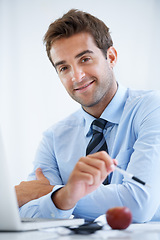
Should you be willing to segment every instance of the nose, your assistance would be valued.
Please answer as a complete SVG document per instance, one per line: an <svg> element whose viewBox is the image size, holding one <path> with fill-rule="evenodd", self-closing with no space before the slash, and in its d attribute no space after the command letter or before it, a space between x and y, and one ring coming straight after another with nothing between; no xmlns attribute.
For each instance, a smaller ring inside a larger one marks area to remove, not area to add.
<svg viewBox="0 0 160 240"><path fill-rule="evenodd" d="M72 68L72 74L71 72L72 76L71 77L73 82L80 82L83 78L85 75L85 73L81 67L75 66L73 67Z"/></svg>

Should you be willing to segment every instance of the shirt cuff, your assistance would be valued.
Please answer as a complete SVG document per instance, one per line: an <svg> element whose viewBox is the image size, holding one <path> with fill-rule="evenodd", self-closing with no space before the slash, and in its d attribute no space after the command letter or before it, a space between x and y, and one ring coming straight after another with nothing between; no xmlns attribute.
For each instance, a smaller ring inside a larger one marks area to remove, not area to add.
<svg viewBox="0 0 160 240"><path fill-rule="evenodd" d="M54 204L51 197L53 193L57 191L59 189L63 187L63 185L57 185L53 188L52 192L41 198L40 210L42 214L42 216L45 218L49 218L47 217L51 218L68 219L72 214L75 208L75 207L71 209L67 210L62 210L57 208Z"/></svg>

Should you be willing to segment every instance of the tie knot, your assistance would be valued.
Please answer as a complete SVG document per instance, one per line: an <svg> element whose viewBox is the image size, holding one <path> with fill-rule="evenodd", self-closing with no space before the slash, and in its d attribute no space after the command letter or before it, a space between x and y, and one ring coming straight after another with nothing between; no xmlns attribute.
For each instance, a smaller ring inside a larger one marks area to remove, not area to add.
<svg viewBox="0 0 160 240"><path fill-rule="evenodd" d="M98 131L98 133L102 133L104 129L107 122L106 120L99 118L97 119L92 122L92 126L93 134L96 134Z"/></svg>

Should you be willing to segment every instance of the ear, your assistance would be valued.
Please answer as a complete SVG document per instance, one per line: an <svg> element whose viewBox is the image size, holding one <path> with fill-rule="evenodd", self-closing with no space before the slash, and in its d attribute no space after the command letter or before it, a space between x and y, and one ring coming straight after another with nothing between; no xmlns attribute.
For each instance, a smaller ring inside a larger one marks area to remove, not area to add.
<svg viewBox="0 0 160 240"><path fill-rule="evenodd" d="M110 47L107 51L107 60L111 68L113 68L115 65L117 61L117 52L115 48L114 47Z"/></svg>

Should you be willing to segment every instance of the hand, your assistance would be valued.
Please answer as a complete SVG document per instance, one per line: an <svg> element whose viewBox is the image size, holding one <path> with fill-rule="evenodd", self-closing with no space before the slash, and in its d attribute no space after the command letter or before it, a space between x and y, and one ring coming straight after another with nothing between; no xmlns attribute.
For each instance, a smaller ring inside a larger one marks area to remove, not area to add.
<svg viewBox="0 0 160 240"><path fill-rule="evenodd" d="M32 200L37 199L51 192L54 186L50 184L49 180L44 176L41 169L39 168L35 171L37 180L28 181L24 181L19 184L20 185L15 186L16 193L19 207L20 207Z"/></svg>
<svg viewBox="0 0 160 240"><path fill-rule="evenodd" d="M55 205L59 208L65 210L70 209L75 206L76 203L83 197L92 192L100 186L100 185L105 179L109 173L113 171L112 164L116 164L116 160L112 160L111 158L106 152L102 151L103 152L99 152L80 158L80 159L75 166L74 170L73 170L65 187L61 188L60 190L56 192L52 195L52 199Z"/></svg>

